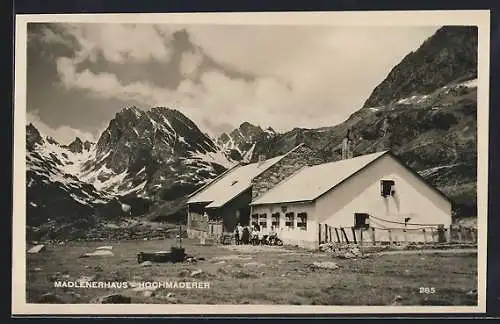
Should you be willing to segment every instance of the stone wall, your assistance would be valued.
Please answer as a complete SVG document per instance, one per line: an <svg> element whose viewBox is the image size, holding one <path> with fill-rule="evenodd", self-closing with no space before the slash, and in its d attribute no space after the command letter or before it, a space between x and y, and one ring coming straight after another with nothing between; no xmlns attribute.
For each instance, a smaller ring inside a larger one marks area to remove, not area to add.
<svg viewBox="0 0 500 324"><path fill-rule="evenodd" d="M287 178L306 165L310 166L325 163L318 153L306 145L301 145L289 153L278 162L258 176L251 182L253 183L252 190L252 200L253 200L260 196Z"/></svg>

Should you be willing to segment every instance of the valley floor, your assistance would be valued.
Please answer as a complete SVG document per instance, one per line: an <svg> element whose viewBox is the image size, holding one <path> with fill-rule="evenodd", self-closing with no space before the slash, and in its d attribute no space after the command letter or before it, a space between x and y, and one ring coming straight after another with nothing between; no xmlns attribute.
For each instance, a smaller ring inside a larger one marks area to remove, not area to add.
<svg viewBox="0 0 500 324"><path fill-rule="evenodd" d="M477 287L477 255L474 250L461 253L431 252L423 253L374 255L358 259L337 259L323 253L283 247L261 247L257 249L231 246L200 246L197 241L186 239L183 244L187 254L204 259L193 263L155 263L146 267L137 263L137 253L170 250L171 246L176 244L175 239L164 240L107 242L76 242L61 246L48 246L46 250L37 254L27 254L27 303L39 302L42 295L49 293L67 303L88 303L98 297L114 293L131 297L131 303L229 304L353 305L390 305L400 296L399 305L477 305L476 297L467 293ZM176 282L196 281L210 283L209 289L174 289L162 288L147 292L143 289L70 288L54 287L54 280L74 281L83 276L90 278L94 281L121 282L125 281ZM112 246L113 255L82 258L78 257L103 245ZM314 262L332 261L339 267L332 269L324 269L311 266Z"/></svg>

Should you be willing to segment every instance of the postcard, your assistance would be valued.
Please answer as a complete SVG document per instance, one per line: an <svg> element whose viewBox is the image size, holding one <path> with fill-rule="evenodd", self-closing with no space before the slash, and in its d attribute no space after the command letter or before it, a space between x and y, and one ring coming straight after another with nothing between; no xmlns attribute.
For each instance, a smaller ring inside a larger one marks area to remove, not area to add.
<svg viewBox="0 0 500 324"><path fill-rule="evenodd" d="M489 58L489 10L457 11L400 11L240 13L16 15L15 51L13 267L12 314L253 314L476 313L485 311L486 273Z"/></svg>

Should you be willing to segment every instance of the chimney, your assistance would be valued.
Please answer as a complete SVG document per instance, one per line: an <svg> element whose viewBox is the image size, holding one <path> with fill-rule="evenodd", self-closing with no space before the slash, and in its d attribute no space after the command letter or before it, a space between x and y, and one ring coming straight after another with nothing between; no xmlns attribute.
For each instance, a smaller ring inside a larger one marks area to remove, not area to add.
<svg viewBox="0 0 500 324"><path fill-rule="evenodd" d="M346 135L342 141L342 160L351 158L353 157L352 146L351 132L350 129L348 129Z"/></svg>
<svg viewBox="0 0 500 324"><path fill-rule="evenodd" d="M264 154L260 154L258 157L258 166L260 166L265 162L266 158Z"/></svg>

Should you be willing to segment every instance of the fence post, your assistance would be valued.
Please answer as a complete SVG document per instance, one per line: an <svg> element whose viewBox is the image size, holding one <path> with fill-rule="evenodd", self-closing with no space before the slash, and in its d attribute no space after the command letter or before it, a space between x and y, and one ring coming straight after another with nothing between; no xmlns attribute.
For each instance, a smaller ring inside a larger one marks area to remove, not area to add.
<svg viewBox="0 0 500 324"><path fill-rule="evenodd" d="M465 231L466 229L466 241L472 241L472 232L470 228L468 227L464 228Z"/></svg>
<svg viewBox="0 0 500 324"><path fill-rule="evenodd" d="M337 240L338 243L341 243L341 241L337 228L334 228Z"/></svg>
<svg viewBox="0 0 500 324"><path fill-rule="evenodd" d="M354 227L351 227L351 232L352 230L354 244L358 244L357 243L356 233Z"/></svg>
<svg viewBox="0 0 500 324"><path fill-rule="evenodd" d="M325 243L328 242L328 224L324 224L325 239Z"/></svg>
<svg viewBox="0 0 500 324"><path fill-rule="evenodd" d="M394 244L393 243L391 232L390 228L389 230L388 228L388 234L390 245Z"/></svg>
<svg viewBox="0 0 500 324"><path fill-rule="evenodd" d="M445 228L445 238L446 242L449 242L447 243L451 242L451 225L447 228Z"/></svg>
<svg viewBox="0 0 500 324"><path fill-rule="evenodd" d="M477 229L473 228L471 228L472 239L473 243L477 243Z"/></svg>
<svg viewBox="0 0 500 324"><path fill-rule="evenodd" d="M458 237L458 241L461 242L463 241L463 239L462 226L460 225L458 225L458 232L457 230Z"/></svg>
<svg viewBox="0 0 500 324"><path fill-rule="evenodd" d="M344 236L346 243L349 244L349 240L344 228L342 227L341 226L341 230Z"/></svg>
<svg viewBox="0 0 500 324"><path fill-rule="evenodd" d="M362 257L363 255L363 229L361 226L360 231L360 251Z"/></svg>
<svg viewBox="0 0 500 324"><path fill-rule="evenodd" d="M372 244L375 245L375 228L372 227L371 230L372 228L372 234L371 232L372 236L371 234L372 240Z"/></svg>
<svg viewBox="0 0 500 324"><path fill-rule="evenodd" d="M328 226L329 238L329 242L333 242L331 228L331 226Z"/></svg>

